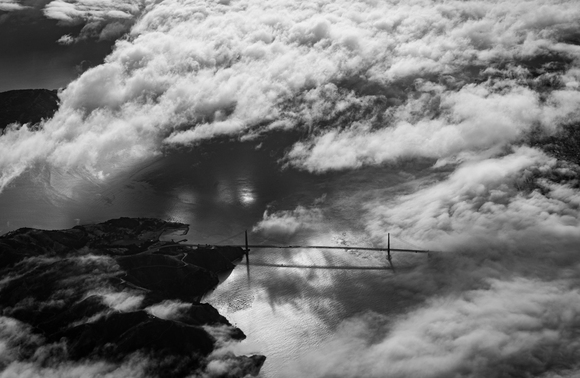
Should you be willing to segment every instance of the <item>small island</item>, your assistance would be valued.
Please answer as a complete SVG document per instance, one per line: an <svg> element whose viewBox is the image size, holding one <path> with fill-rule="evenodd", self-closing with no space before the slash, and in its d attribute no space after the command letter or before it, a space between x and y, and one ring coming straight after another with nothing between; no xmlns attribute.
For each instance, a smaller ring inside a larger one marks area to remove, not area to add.
<svg viewBox="0 0 580 378"><path fill-rule="evenodd" d="M142 218L121 218L98 224L77 226L67 230L43 230L24 228L0 236L0 320L18 330L13 337L8 337L6 348L12 351L12 361L0 360L0 370L6 368L11 362L22 361L49 367L67 362L98 361L120 365L137 360L146 365L147 374L154 377L184 377L198 374L209 377L241 377L258 374L265 360L261 355L238 356L227 348L246 337L242 331L235 327L212 306L201 302L203 296L219 284L219 275L229 273L245 252L237 247L186 247L175 242L159 240L164 233L189 230L185 224Z"/></svg>

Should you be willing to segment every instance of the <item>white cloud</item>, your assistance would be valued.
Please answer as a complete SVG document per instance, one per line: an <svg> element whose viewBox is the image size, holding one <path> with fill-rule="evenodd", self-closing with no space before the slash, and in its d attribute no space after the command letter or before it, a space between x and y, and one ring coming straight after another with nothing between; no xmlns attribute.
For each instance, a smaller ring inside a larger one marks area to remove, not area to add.
<svg viewBox="0 0 580 378"><path fill-rule="evenodd" d="M88 293L87 296L94 295L99 295L102 299L105 304L111 308L117 311L126 312L134 311L140 308L142 302L145 296L141 295L136 295L133 293L122 291L124 292L97 292L99 293L92 292Z"/></svg>
<svg viewBox="0 0 580 378"><path fill-rule="evenodd" d="M8 12L13 11L20 10L28 8L27 6L22 5L20 1L18 0L0 0L0 11Z"/></svg>
<svg viewBox="0 0 580 378"><path fill-rule="evenodd" d="M265 211L262 220L253 228L253 232L258 232L267 237L273 238L288 237L292 236L302 230L320 229L323 221L323 215L320 209L313 208L309 209L299 206L295 210L287 211L279 211L272 213Z"/></svg>
<svg viewBox="0 0 580 378"><path fill-rule="evenodd" d="M179 316L182 311L186 310L191 307L191 303L185 303L177 301L172 301L166 300L161 303L148 307L144 310L152 315L157 317L161 319L172 320Z"/></svg>
<svg viewBox="0 0 580 378"><path fill-rule="evenodd" d="M0 378L24 377L33 378L68 378L91 377L116 378L137 378L146 375L147 367L147 360L136 357L132 357L120 364L115 364L103 361L67 362L63 362L54 366L45 366L46 364L31 362L13 361L5 367L0 374ZM41 347L47 349L51 347Z"/></svg>
<svg viewBox="0 0 580 378"><path fill-rule="evenodd" d="M98 1L66 0L54 0L45 6L45 13L47 17L67 22L75 23L79 20L103 20L107 18L126 19L131 19L139 12L144 3L141 1L108 1L104 0Z"/></svg>
<svg viewBox="0 0 580 378"><path fill-rule="evenodd" d="M74 43L74 38L69 34L68 34L61 36L57 41L57 43L64 45L69 45L73 43Z"/></svg>
<svg viewBox="0 0 580 378"><path fill-rule="evenodd" d="M385 230L408 239L439 246L440 249L473 247L506 248L517 245L521 248L525 246L536 248L560 245L556 249L566 250L565 244L577 240L580 233L579 213L580 193L572 186L578 171L558 167L556 160L534 149L523 147L504 157L464 163L446 179L425 188L389 201L375 201L367 204L368 214L366 221L369 232L380 240L385 238ZM552 171L562 179L557 183L541 177Z"/></svg>
<svg viewBox="0 0 580 378"><path fill-rule="evenodd" d="M134 23L136 19L148 5L153 2L134 0L115 1L105 0L94 1L80 0L55 0L49 2L44 9L44 13L46 17L57 20L66 24L86 24L77 38L95 37L101 40L115 39L126 33Z"/></svg>
<svg viewBox="0 0 580 378"><path fill-rule="evenodd" d="M29 327L15 319L9 317L1 316L0 319L0 366L5 366L18 357L18 347L23 344L29 342L29 344L34 344L41 339L37 336L30 335Z"/></svg>
<svg viewBox="0 0 580 378"><path fill-rule="evenodd" d="M580 101L580 91L554 91L545 103L541 103L538 94L529 89L520 87L508 88L500 93L495 93L486 85L467 85L457 92L425 93L418 99L399 107L396 112L398 122L391 126L375 130L367 123L354 123L345 130L331 130L304 142L297 143L287 156L291 164L316 172L338 169L355 168L365 165L375 165L407 157L424 157L444 159L463 153L500 149L519 140L534 128L539 126L552 133L560 122L580 119L578 108ZM435 97L441 116L435 119L413 119L416 113L430 115Z"/></svg>
<svg viewBox="0 0 580 378"><path fill-rule="evenodd" d="M281 128L308 127L314 137L296 145L289 157L291 163L315 171L381 164L401 156L447 157L467 151L496 150L521 138L536 122L552 131L564 113L576 120L579 99L574 85L576 64L572 60L567 71L554 74L570 83L566 90L548 95L548 103L525 82L505 79L478 85L469 83L482 80L483 67L494 66L501 72L508 72L494 62L529 62L538 54L555 54L573 60L580 52L565 42L578 25L580 13L573 0L554 3L548 1L476 3L455 1L441 4L428 0L384 3L380 2L323 1L309 5L280 0L264 3L253 0L242 0L228 3L168 0L159 3L59 1L50 2L44 11L48 16L66 22L85 21L87 30L114 36L127 25L136 22L125 39L117 42L114 50L103 65L90 69L61 93L61 109L37 134L23 129L0 136L0 189L37 161L65 167L79 166L101 178L120 167L155 155L163 148L200 142L221 135L247 137Z"/></svg>
<svg viewBox="0 0 580 378"><path fill-rule="evenodd" d="M578 369L578 362L575 357L580 351L580 343L574 335L580 320L580 293L563 282L543 282L519 278L511 281L488 280L488 288L467 291L459 295L435 297L423 307L399 318L385 330L385 319L380 316L378 321L372 317L355 318L344 323L338 333L330 340L320 345L317 351L300 359L300 366L296 366L287 376L298 373L314 377L340 376L345 377L407 377L411 376L432 377L454 376L459 377L500 377L515 371L521 374L541 374L560 366L563 371ZM374 342L367 341L384 332L385 336Z"/></svg>

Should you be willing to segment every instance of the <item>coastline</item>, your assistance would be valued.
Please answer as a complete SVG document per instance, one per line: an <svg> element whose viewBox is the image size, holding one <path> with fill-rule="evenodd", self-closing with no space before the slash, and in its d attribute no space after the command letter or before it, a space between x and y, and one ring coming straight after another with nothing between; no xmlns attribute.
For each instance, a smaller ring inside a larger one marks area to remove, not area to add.
<svg viewBox="0 0 580 378"><path fill-rule="evenodd" d="M1 324L16 324L22 337L5 337L6 329L0 329L0 338L14 354L12 361L0 361L0 368L9 369L12 363L27 363L40 366L61 366L64 362L77 364L86 361L99 361L121 366L138 359L150 376L184 377L196 373L211 377L240 377L258 374L265 360L262 355L236 356L226 347L245 338L244 332L235 327L212 306L201 302L202 297L218 285L218 276L230 271L236 266L232 263L243 255L243 250L234 248L187 248L170 241L161 241L160 237L168 231L187 229L187 225L146 218L120 218L97 224L76 226L71 229L52 231L24 228L0 236L0 271L3 278L0 284ZM52 356L50 361L39 357L39 351Z"/></svg>

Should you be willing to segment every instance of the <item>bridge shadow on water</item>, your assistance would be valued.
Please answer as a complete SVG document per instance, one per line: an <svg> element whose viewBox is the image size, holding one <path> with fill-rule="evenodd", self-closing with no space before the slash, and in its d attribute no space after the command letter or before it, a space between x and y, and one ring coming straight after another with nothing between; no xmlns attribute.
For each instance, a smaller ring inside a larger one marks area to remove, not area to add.
<svg viewBox="0 0 580 378"><path fill-rule="evenodd" d="M315 269L338 270L388 270L392 271L393 268L385 266L336 266L314 265L308 265L286 264L282 264L260 263L250 262L248 268L255 266L277 268L286 268L309 269Z"/></svg>

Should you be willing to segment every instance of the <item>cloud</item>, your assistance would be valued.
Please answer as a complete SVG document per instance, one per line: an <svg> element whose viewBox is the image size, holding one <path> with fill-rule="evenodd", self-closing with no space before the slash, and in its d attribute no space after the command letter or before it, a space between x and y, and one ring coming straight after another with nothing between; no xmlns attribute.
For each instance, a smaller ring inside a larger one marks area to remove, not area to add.
<svg viewBox="0 0 580 378"><path fill-rule="evenodd" d="M57 41L57 43L64 45L70 45L70 44L74 43L75 40L74 39L70 34L68 34L61 36Z"/></svg>
<svg viewBox="0 0 580 378"><path fill-rule="evenodd" d="M263 215L263 219L255 225L252 232L257 232L268 238L273 238L290 237L303 230L319 229L323 220L323 215L320 209L314 208L309 209L299 206L295 209L290 211L278 211L270 214L266 209Z"/></svg>
<svg viewBox="0 0 580 378"><path fill-rule="evenodd" d="M20 4L22 3L18 0L0 0L0 11L8 12L13 11L22 10L28 8L27 6Z"/></svg>
<svg viewBox="0 0 580 378"><path fill-rule="evenodd" d="M49 2L44 9L45 17L57 20L64 24L85 24L79 35L76 39L95 38L102 40L116 39L130 30L136 19L151 2L134 0L116 1L101 1L71 0L55 0Z"/></svg>
<svg viewBox="0 0 580 378"><path fill-rule="evenodd" d="M503 157L463 163L447 179L385 203L372 202L367 204L368 213L367 224L369 232L380 239L384 238L384 229L412 240L440 244L443 249L456 243L465 246L475 243L503 243L507 245L540 245L547 242L557 244L559 239L568 240L578 234L579 227L577 208L580 198L574 183L578 167L559 166L557 161L534 149L522 147Z"/></svg>
<svg viewBox="0 0 580 378"><path fill-rule="evenodd" d="M135 1L116 2L110 1L89 2L79 1L63 1L57 0L49 2L45 9L45 13L48 17L67 22L74 22L78 19L102 19L106 17L112 17L124 19L132 18L132 16L138 12L141 2Z"/></svg>
<svg viewBox="0 0 580 378"><path fill-rule="evenodd" d="M498 377L515 372L540 376L550 371L563 372L579 368L575 357L579 351L580 344L574 334L580 320L579 293L565 282L544 282L520 278L508 281L488 280L488 288L466 291L457 296L441 296L431 299L421 308L401 317L395 322L384 322L381 316L369 316L352 319L344 323L335 337L322 345L314 352L300 360L301 366L294 370L315 377L331 376L352 377L381 377L387 375L393 377L405 377L412 376L433 377L455 376L462 377Z"/></svg>
<svg viewBox="0 0 580 378"><path fill-rule="evenodd" d="M1 316L0 319L0 367L3 367L7 365L17 357L18 353L18 347L26 343L31 344L36 344L40 341L39 337L31 335L28 327L20 322L9 317Z"/></svg>
<svg viewBox="0 0 580 378"><path fill-rule="evenodd" d="M100 296L103 302L112 309L117 311L124 312L128 312L136 310L140 308L143 301L144 297L143 295L136 295L132 293L125 291L120 292L91 292L87 293L87 296L96 295Z"/></svg>
<svg viewBox="0 0 580 378"><path fill-rule="evenodd" d="M343 130L333 129L304 142L298 142L289 153L287 159L290 164L315 172L361 167L365 165L375 165L410 157L426 157L444 160L451 157L472 152L495 151L520 140L530 132L539 127L553 133L559 123L580 120L580 114L576 108L580 101L580 93L576 91L553 91L543 104L538 94L530 89L504 82L501 93L497 93L489 84L475 85L466 85L458 91L442 91L439 87L425 86L418 100L412 100L395 110L396 122L388 127L376 129L368 122L355 122ZM432 112L441 113L439 117L432 119ZM416 113L427 117L414 120Z"/></svg>
<svg viewBox="0 0 580 378"><path fill-rule="evenodd" d="M88 71L61 92L61 107L54 119L45 123L41 132L9 131L0 137L0 188L38 161L65 167L79 166L103 178L116 163L141 161L164 149L197 143L222 135L246 137L282 129L307 127L313 137L297 144L288 157L291 164L316 171L385 163L399 156L443 156L459 154L464 150L490 150L517 141L537 122L551 130L557 129L558 113L577 120L576 65L574 60L580 53L571 42L580 17L573 1L553 3L547 1L478 3L453 2L438 4L425 0L416 3L320 2L316 11L282 0L262 4L249 0L229 3L168 0L160 3L53 1L45 9L47 16L67 22L86 22L86 33L114 34L134 23L125 40L119 41L105 63ZM561 67L548 73L536 57L551 57ZM509 61L532 76L507 77L517 71L498 62ZM568 86L556 89L545 86L548 76ZM333 163L339 150L344 150L344 156Z"/></svg>
<svg viewBox="0 0 580 378"><path fill-rule="evenodd" d="M145 310L152 315L157 317L161 319L172 320L179 317L181 311L185 310L191 307L191 303L185 303L177 301L172 301L166 300L161 303L151 306L147 307Z"/></svg>
<svg viewBox="0 0 580 378"><path fill-rule="evenodd" d="M138 355L127 358L124 364L115 364L102 361L68 362L63 362L55 366L44 366L39 363L14 361L7 365L0 375L1 378L17 377L22 377L39 378L43 377L50 378L67 378L88 377L119 378L123 377L132 378L137 378L146 375L147 367L146 359L141 359ZM43 352L51 353L45 348L41 348Z"/></svg>

